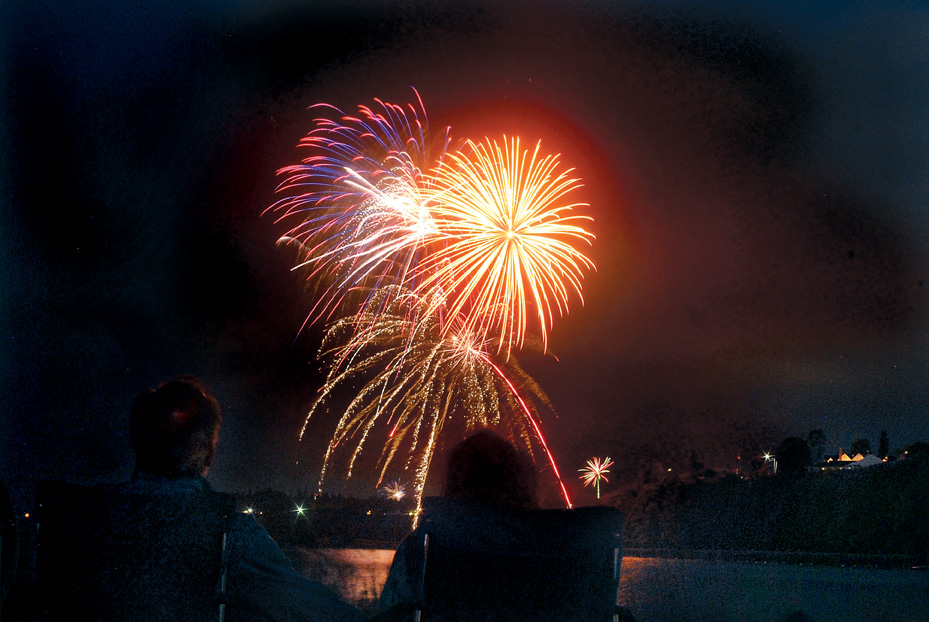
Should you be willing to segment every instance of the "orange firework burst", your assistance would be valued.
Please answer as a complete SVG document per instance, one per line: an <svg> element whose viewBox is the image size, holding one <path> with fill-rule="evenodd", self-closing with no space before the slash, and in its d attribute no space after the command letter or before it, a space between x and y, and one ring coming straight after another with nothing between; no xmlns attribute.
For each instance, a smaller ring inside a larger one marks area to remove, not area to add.
<svg viewBox="0 0 929 622"><path fill-rule="evenodd" d="M564 316L572 291L582 300L581 287L582 271L595 266L571 244L579 241L589 244L593 236L577 223L590 218L573 212L586 204L567 202L566 196L581 185L569 176L571 169L559 171L558 155L540 156L540 142L532 152L520 149L519 138L504 139L501 144L487 140L483 143L466 142L466 148L450 155L436 173L435 192L431 201L435 222L445 244L443 249L424 258L419 267L420 282L417 291L438 286L450 294L449 313L462 317L468 329L486 335L493 334L508 354L513 346L521 346L530 327L529 306L534 308L534 320L545 348L555 312Z"/></svg>

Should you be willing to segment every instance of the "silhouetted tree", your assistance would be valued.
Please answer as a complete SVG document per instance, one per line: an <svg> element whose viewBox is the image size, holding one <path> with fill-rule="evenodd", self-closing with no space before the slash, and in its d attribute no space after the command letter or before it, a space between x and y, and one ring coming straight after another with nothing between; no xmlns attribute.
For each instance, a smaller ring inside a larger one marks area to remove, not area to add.
<svg viewBox="0 0 929 622"><path fill-rule="evenodd" d="M814 464L821 462L825 459L825 455L826 435L822 429L815 429L810 431L807 441L811 452L811 462Z"/></svg>
<svg viewBox="0 0 929 622"><path fill-rule="evenodd" d="M778 448L776 458L778 463L777 472L787 475L803 472L805 468L810 464L811 458L811 454L810 449L805 440L799 437L790 437L782 441Z"/></svg>
<svg viewBox="0 0 929 622"><path fill-rule="evenodd" d="M851 447L850 453L850 457L853 457L857 454L864 456L870 455L871 451L870 441L865 438L859 438L854 441Z"/></svg>
<svg viewBox="0 0 929 622"><path fill-rule="evenodd" d="M889 440L886 431L882 430L880 434L878 453L879 457L883 458L887 458L890 452L889 445Z"/></svg>

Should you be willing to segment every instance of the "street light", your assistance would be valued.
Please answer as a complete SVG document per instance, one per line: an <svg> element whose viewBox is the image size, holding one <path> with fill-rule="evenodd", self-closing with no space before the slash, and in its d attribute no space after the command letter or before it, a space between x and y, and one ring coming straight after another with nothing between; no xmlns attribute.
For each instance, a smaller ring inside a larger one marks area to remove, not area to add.
<svg viewBox="0 0 929 622"><path fill-rule="evenodd" d="M769 461L773 463L773 471L776 475L777 471L777 462L776 458L773 454L769 453L764 453L765 462L769 462Z"/></svg>

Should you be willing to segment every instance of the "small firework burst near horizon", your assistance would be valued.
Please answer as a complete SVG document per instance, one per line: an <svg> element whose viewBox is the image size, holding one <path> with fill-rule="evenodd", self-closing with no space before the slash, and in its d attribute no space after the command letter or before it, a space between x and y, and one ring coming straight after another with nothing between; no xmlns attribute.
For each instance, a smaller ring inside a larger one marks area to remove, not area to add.
<svg viewBox="0 0 929 622"><path fill-rule="evenodd" d="M578 470L583 474L578 478L584 480L584 486L594 485L596 489L597 498L600 499L600 481L609 482L605 474L610 472L608 468L614 464L610 457L606 457L603 461L596 457L587 461L587 466Z"/></svg>
<svg viewBox="0 0 929 622"><path fill-rule="evenodd" d="M380 489L381 493L388 499L399 502L407 496L406 491L406 486L397 480L393 480Z"/></svg>

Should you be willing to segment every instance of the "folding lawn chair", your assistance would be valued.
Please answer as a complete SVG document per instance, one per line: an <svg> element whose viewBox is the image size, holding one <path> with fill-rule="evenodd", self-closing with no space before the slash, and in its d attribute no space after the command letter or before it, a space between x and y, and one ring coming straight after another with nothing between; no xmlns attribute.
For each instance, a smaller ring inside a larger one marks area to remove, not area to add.
<svg viewBox="0 0 929 622"><path fill-rule="evenodd" d="M439 497L425 499L422 525L424 561L419 591L422 596L422 606L415 619L478 622L594 622L627 619L628 613L616 605L622 556L623 514L615 508L589 507L566 510L541 510L527 511L490 509Z"/></svg>
<svg viewBox="0 0 929 622"><path fill-rule="evenodd" d="M191 490L181 494L168 494L144 482L90 487L60 482L41 483L37 490L38 527L36 564L39 594L48 620L149 622L224 620L226 534L235 508L232 496L216 492Z"/></svg>

